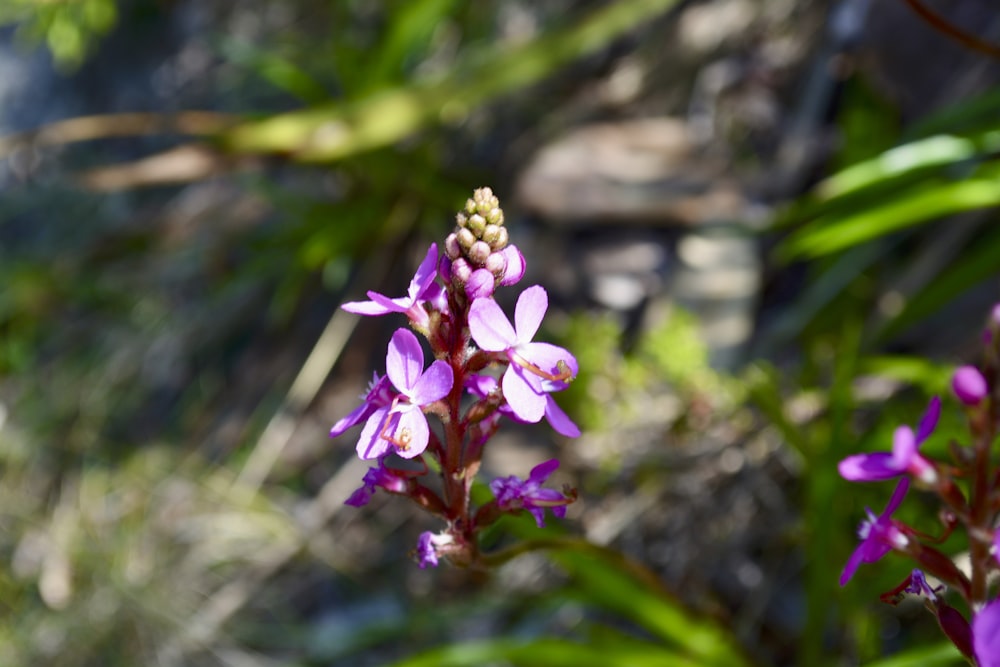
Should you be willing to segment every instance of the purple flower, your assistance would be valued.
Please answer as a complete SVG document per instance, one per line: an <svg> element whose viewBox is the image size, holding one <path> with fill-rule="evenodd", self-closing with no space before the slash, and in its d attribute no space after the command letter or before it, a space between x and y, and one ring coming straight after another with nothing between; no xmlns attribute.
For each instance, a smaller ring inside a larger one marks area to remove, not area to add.
<svg viewBox="0 0 1000 667"><path fill-rule="evenodd" d="M937 596L935 590L929 585L923 572L919 569L913 569L908 579L908 584L904 589L905 592L917 595L924 595L932 601L937 601Z"/></svg>
<svg viewBox="0 0 1000 667"><path fill-rule="evenodd" d="M410 283L406 297L390 298L373 291L366 292L371 301L351 302L345 303L340 307L349 312L369 316L375 316L393 313L405 313L416 326L426 329L429 324L428 315L423 305L425 301L439 302L442 290L435 280L437 273L438 252L436 243L431 245L425 258L420 265Z"/></svg>
<svg viewBox="0 0 1000 667"><path fill-rule="evenodd" d="M538 422L545 413L548 399L543 380L562 382L574 378L578 370L576 359L565 349L551 344L532 342L547 309L547 294L542 286L533 286L522 292L517 301L513 326L493 299L476 299L470 308L469 326L472 337L483 351L505 352L510 362L501 382L504 397L518 419L531 423Z"/></svg>
<svg viewBox="0 0 1000 667"><path fill-rule="evenodd" d="M973 646L974 654L979 667L1000 667L1000 600L994 600L974 615L972 624Z"/></svg>
<svg viewBox="0 0 1000 667"><path fill-rule="evenodd" d="M937 474L933 464L919 453L919 447L933 431L939 418L941 406L940 399L934 396L919 424L917 434L908 425L897 428L894 434L892 451L853 455L846 458L839 463L838 469L842 477L850 481L882 481L908 473L917 479L927 484L934 484Z"/></svg>
<svg viewBox="0 0 1000 667"><path fill-rule="evenodd" d="M397 395L387 377L379 377L377 373L373 373L373 378L365 395L362 396L362 404L335 424L330 431L330 437L337 437L353 426L368 419L376 409L390 406Z"/></svg>
<svg viewBox="0 0 1000 667"><path fill-rule="evenodd" d="M894 548L903 550L910 540L891 516L901 503L909 487L909 479L901 478L885 510L880 516L876 517L871 510L866 508L868 519L862 522L858 530L858 534L862 541L850 557L843 570L839 582L842 587L850 580L861 563L872 563L879 560Z"/></svg>
<svg viewBox="0 0 1000 667"><path fill-rule="evenodd" d="M436 534L426 531L419 535L416 553L420 568L424 569L429 566L436 567L439 563L439 551L441 547L445 547L454 543L454 538L447 534Z"/></svg>
<svg viewBox="0 0 1000 667"><path fill-rule="evenodd" d="M558 405L549 393L566 389L566 384L543 380L543 389L546 393L546 402L544 416L554 430L567 437L579 437L581 433L578 427ZM480 398L485 398L499 387L498 381L491 376L483 375L471 375L466 382L466 386L472 394ZM500 413L522 423L526 423L515 415L507 403L502 403L498 409Z"/></svg>
<svg viewBox="0 0 1000 667"><path fill-rule="evenodd" d="M558 460L552 459L535 466L526 481L514 476L496 479L490 483L490 488L496 499L497 505L502 511L516 511L524 508L533 515L539 528L544 527L544 508L550 508L555 516L563 518L566 512L565 505L574 500L562 493L551 489L543 489L542 485L559 466Z"/></svg>
<svg viewBox="0 0 1000 667"><path fill-rule="evenodd" d="M453 386L453 371L446 361L436 360L424 371L424 356L417 337L407 329L398 329L393 335L388 348L386 363L387 376L398 393L389 405L381 404L375 406L368 416L357 445L358 456L363 459L373 459L381 457L392 451L405 458L412 458L422 453L427 445L429 437L429 427L422 408L446 396Z"/></svg>
<svg viewBox="0 0 1000 667"><path fill-rule="evenodd" d="M378 459L378 465L369 469L363 477L363 485L358 489L344 502L348 506L361 507L367 504L378 487L393 493L405 493L408 488L407 479L392 469L385 466L385 456Z"/></svg>
<svg viewBox="0 0 1000 667"><path fill-rule="evenodd" d="M957 398L967 406L974 406L980 403L988 393L988 388L986 380L980 371L975 366L967 365L958 368L952 376L952 388Z"/></svg>

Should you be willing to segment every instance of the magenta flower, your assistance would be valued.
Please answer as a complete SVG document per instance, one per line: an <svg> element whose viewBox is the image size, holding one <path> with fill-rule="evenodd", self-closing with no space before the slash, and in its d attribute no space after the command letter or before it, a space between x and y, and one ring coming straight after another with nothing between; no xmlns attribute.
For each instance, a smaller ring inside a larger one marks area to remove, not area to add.
<svg viewBox="0 0 1000 667"><path fill-rule="evenodd" d="M548 397L543 381L564 382L573 378L578 370L576 359L565 349L551 344L532 342L547 309L547 294L542 286L533 286L522 292L517 301L513 326L493 299L476 299L470 308L469 326L472 337L482 350L494 352L505 352L510 362L501 382L503 394L513 413L518 419L531 423L538 422L545 414Z"/></svg>
<svg viewBox="0 0 1000 667"><path fill-rule="evenodd" d="M387 376L398 393L388 405L378 403L370 412L357 444L358 456L365 460L379 458L393 451L405 458L412 458L422 453L428 444L429 427L422 408L446 396L453 385L453 371L446 361L436 360L424 371L424 356L417 337L407 329L398 329L393 335L388 348L386 362ZM354 413L367 413L367 409L358 409Z"/></svg>
<svg viewBox="0 0 1000 667"><path fill-rule="evenodd" d="M979 667L1000 667L1000 600L994 600L974 615L972 624L973 646L974 654Z"/></svg>
<svg viewBox="0 0 1000 667"><path fill-rule="evenodd" d="M933 464L919 453L919 447L932 433L940 416L941 404L939 397L933 397L919 424L917 434L908 425L897 428L894 434L892 451L853 455L846 458L839 463L838 470L842 477L850 481L882 481L908 473L924 483L933 484L937 474Z"/></svg>
<svg viewBox="0 0 1000 667"><path fill-rule="evenodd" d="M957 368L952 378L952 388L957 398L967 406L974 406L980 403L988 393L987 383L983 375L975 366L968 365Z"/></svg>
<svg viewBox="0 0 1000 667"><path fill-rule="evenodd" d="M418 328L426 329L429 324L429 317L423 305L426 301L437 302L442 292L440 286L436 283L438 255L436 242L430 246L425 258L420 265L410 283L406 297L390 298L373 291L366 292L371 301L349 302L340 306L345 310L352 313L369 316L377 316L392 313L405 313Z"/></svg>
<svg viewBox="0 0 1000 667"><path fill-rule="evenodd" d="M550 394L566 388L566 384L543 380L543 389L546 393L546 402L544 416L555 431L567 437L579 437L581 433L578 427L558 405ZM483 375L472 375L466 380L466 385L472 394L480 398L485 398L499 387L498 381L491 376ZM522 423L527 423L516 416L506 402L499 406L498 411L506 416Z"/></svg>
<svg viewBox="0 0 1000 667"><path fill-rule="evenodd" d="M419 568L424 569L429 566L436 567L439 563L439 556L442 555L442 547L446 547L454 543L454 538L447 534L436 534L426 531L419 535L416 553L418 560Z"/></svg>
<svg viewBox="0 0 1000 667"><path fill-rule="evenodd" d="M557 518L564 518L566 511L565 506L574 499L558 491L542 488L542 485L559 466L559 460L552 459L535 466L531 471L527 481L514 476L496 479L490 483L490 488L496 499L498 508L504 511L528 510L534 517L539 528L544 527L544 509L549 508Z"/></svg>
<svg viewBox="0 0 1000 667"><path fill-rule="evenodd" d="M910 540L901 529L900 524L890 517L901 503L909 487L909 478L901 478L884 512L877 518L871 510L866 508L868 519L862 522L858 530L858 534L862 541L850 557L843 570L839 582L842 587L850 580L861 563L872 563L878 561L893 549L904 549Z"/></svg>
<svg viewBox="0 0 1000 667"><path fill-rule="evenodd" d="M362 398L363 402L359 407L340 420L331 428L330 437L337 437L353 426L368 419L376 409L390 406L397 395L387 377L379 377L377 373L373 373L373 378L366 393Z"/></svg>
<svg viewBox="0 0 1000 667"><path fill-rule="evenodd" d="M368 504L378 487L390 492L399 494L404 493L409 489L407 479L392 469L385 466L385 456L378 459L378 466L370 468L363 477L363 485L358 489L346 500L344 504L356 507L361 507Z"/></svg>

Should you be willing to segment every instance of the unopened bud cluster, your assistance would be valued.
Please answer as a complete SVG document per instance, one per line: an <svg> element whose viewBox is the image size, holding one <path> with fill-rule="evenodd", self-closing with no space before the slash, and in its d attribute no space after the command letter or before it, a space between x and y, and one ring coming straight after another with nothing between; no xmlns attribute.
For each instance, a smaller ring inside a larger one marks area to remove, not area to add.
<svg viewBox="0 0 1000 667"><path fill-rule="evenodd" d="M474 191L473 197L467 200L464 210L456 215L456 229L445 239L445 253L451 261L450 271L452 280L457 286L464 287L477 269L487 269L493 276L498 285L507 272L507 256L502 252L508 245L508 233L504 225L504 215L499 205L499 201L490 188L484 187Z"/></svg>

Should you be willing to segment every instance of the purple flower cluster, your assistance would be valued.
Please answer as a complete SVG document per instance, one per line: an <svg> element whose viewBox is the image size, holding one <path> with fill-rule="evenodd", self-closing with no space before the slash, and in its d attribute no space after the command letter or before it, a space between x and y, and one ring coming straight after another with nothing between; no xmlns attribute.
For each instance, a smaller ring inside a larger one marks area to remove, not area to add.
<svg viewBox="0 0 1000 667"><path fill-rule="evenodd" d="M545 418L560 435L577 437L581 431L559 407L551 395L567 388L578 372L577 359L563 347L534 340L548 309L548 295L542 286L527 287L516 300L513 324L493 297L496 288L518 284L525 272L524 257L509 241L500 204L487 187L476 191L458 216L456 230L446 238L444 254L432 243L411 281L405 297L393 298L369 290L367 300L343 304L346 311L367 316L405 314L412 329L397 328L388 345L384 377L376 374L360 406L334 425L330 436L339 436L355 425L364 423L356 447L360 459L378 461L364 476L363 483L345 502L357 508L368 503L378 489L409 498L447 523L444 532L421 534L416 552L420 567L436 566L443 555L460 564L475 562L477 533L505 513L530 512L541 527L544 507L560 518L576 494L571 488L561 492L541 487L559 463L553 459L535 467L524 481L512 475L489 484L496 499L472 511L469 492L487 443L505 418L531 424ZM418 470L393 468L386 462L394 456L423 464ZM433 468L441 471L440 491L421 480ZM424 338L435 359L426 366L423 346L416 333ZM442 424L439 432L431 428L426 415L436 415Z"/></svg>
<svg viewBox="0 0 1000 667"><path fill-rule="evenodd" d="M840 475L851 482L876 482L899 478L885 511L876 516L871 510L859 529L860 543L848 560L840 577L840 585L846 585L862 563L874 563L893 551L919 564L902 584L881 596L884 601L895 603L905 593L923 596L938 618L939 625L956 647L979 667L1000 667L1000 599L990 599L990 580L1000 568L1000 530L996 527L1000 514L1000 468L992 451L999 429L996 399L996 381L1000 374L1000 304L994 309L983 340L987 347L982 367L968 365L957 368L952 377L951 388L966 417L971 442L965 446L952 442L953 462L935 460L919 452L922 445L934 434L942 409L941 400L933 397L915 432L908 426L899 426L894 433L891 451L852 455L839 462ZM943 506L944 535L934 541L892 516L903 503L911 484L938 496ZM964 526L968 541L971 567L968 573L959 569L950 557L933 546ZM949 589L959 594L970 611L971 622L944 598ZM942 585L931 589L924 572L939 580Z"/></svg>

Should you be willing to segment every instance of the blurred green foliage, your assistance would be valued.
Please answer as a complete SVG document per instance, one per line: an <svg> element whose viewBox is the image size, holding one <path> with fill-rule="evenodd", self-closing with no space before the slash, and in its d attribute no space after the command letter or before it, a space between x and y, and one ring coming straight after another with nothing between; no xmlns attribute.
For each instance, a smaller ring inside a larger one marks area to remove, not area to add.
<svg viewBox="0 0 1000 667"><path fill-rule="evenodd" d="M66 70L74 69L82 63L96 42L113 28L118 17L118 8L115 0L63 0L55 2L48 0L5 0L0 6L0 25L18 24L17 35L27 46L39 41L45 44L59 67Z"/></svg>

